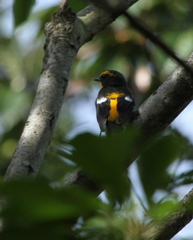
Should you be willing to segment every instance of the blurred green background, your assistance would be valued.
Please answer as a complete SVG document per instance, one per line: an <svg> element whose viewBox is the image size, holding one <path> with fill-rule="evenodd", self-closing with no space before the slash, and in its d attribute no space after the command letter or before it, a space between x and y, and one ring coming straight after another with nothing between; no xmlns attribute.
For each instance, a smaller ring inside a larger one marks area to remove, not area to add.
<svg viewBox="0 0 193 240"><path fill-rule="evenodd" d="M89 160L101 149L100 156L105 156L111 147L103 149L98 138L99 130L95 117L95 109L94 102L100 87L92 80L105 70L112 69L122 72L126 78L136 100L136 109L175 69L177 65L163 52L129 25L125 17L121 16L90 42L84 45L79 51L72 67L69 84L65 97L63 107L54 134L51 144L47 152L37 179L56 188L77 166L75 158L76 154L80 160L78 164L97 175L101 170L96 167L89 166ZM151 219L158 219L168 214L176 205L179 199L191 189L192 178L193 140L193 132L189 131L189 139L183 132L183 128L186 122L179 125L180 121L171 127L167 128L149 147L129 171L132 187L128 187L129 192L125 191L123 198L130 196L129 200L122 210L118 213L114 205L123 192L116 186L108 188L109 179L105 178L105 170L101 178L107 185L107 195L108 211L97 205L96 209L120 216L109 220L105 213L89 220L83 239L121 239L142 239L137 235L133 237L134 232L144 232ZM43 48L45 37L43 32L45 23L50 21L52 14L57 11L59 1L31 0L26 1L18 0L14 1L8 0L1 0L0 5L0 137L0 182L2 180L20 136L31 107L38 83L42 66L42 60L44 55ZM132 13L144 22L184 59L193 51L192 41L193 35L193 2L189 0L164 0L141 0L129 9ZM88 1L80 1L70 0L70 5L73 11L77 12L87 6ZM119 184L126 189L129 180L122 176ZM84 146L92 151L90 155L80 151ZM114 238L110 235L104 238L107 229L113 232ZM129 220L124 218L128 211L132 213ZM128 226L133 229L132 233L126 230ZM74 155L74 148L80 150ZM132 136L124 141L132 141ZM92 135L82 134L89 131ZM96 140L96 146L93 150L93 144ZM21 182L21 189L25 189ZM185 116L190 116L190 111ZM83 161L87 157L87 162ZM94 232L97 237L93 237ZM133 184L136 180L137 185Z"/></svg>

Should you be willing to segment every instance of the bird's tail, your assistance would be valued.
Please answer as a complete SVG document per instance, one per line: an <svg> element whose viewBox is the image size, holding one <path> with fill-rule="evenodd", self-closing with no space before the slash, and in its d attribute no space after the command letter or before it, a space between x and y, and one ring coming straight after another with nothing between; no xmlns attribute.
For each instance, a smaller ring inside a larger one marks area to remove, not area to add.
<svg viewBox="0 0 193 240"><path fill-rule="evenodd" d="M113 135L117 133L118 131L123 130L123 128L121 124L117 124L116 122L107 121L106 125L107 123L107 135Z"/></svg>

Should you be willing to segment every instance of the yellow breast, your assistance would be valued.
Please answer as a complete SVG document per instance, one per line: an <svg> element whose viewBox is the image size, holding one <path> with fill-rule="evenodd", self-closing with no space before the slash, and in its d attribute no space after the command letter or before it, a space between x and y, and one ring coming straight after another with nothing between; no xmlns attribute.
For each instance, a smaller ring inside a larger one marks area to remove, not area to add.
<svg viewBox="0 0 193 240"><path fill-rule="evenodd" d="M110 113L108 119L110 121L114 121L118 118L119 114L117 110L117 98L113 99L110 99Z"/></svg>
<svg viewBox="0 0 193 240"><path fill-rule="evenodd" d="M107 97L108 98L110 99L110 112L108 118L109 121L114 121L118 118L119 114L119 112L117 110L118 97L123 96L121 95L125 95L122 93L110 93L112 94L108 94Z"/></svg>

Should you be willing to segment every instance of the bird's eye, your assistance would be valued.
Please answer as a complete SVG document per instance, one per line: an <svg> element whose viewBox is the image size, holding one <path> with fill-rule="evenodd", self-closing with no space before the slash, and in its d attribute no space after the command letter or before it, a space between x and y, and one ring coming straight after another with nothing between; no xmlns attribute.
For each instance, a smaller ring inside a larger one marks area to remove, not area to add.
<svg viewBox="0 0 193 240"><path fill-rule="evenodd" d="M107 77L106 76L106 74L104 74L100 77L103 78Z"/></svg>

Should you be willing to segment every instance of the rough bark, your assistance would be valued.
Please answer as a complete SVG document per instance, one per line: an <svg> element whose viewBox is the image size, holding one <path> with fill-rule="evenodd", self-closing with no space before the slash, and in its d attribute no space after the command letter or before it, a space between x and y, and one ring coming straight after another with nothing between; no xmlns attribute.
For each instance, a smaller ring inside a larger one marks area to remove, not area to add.
<svg viewBox="0 0 193 240"><path fill-rule="evenodd" d="M6 173L5 180L15 177L35 177L38 171L46 150L49 144L50 139L63 102L64 93L67 87L70 69L72 64L73 59L76 54L76 50L70 45L70 35L73 29L75 19L75 15L68 9L65 10L54 15L51 22L47 24L45 29L46 37L46 42L44 47L45 51L44 63L39 85L37 91L33 105L17 148L15 151L11 162Z"/></svg>
<svg viewBox="0 0 193 240"><path fill-rule="evenodd" d="M169 240L173 237L190 222L193 218L193 188L183 199L181 202L181 209L180 209L171 215L169 219L168 219L164 222L160 224L156 232L158 232L158 234L153 237L146 239L149 240Z"/></svg>

